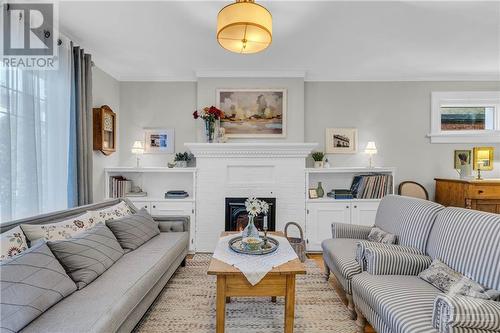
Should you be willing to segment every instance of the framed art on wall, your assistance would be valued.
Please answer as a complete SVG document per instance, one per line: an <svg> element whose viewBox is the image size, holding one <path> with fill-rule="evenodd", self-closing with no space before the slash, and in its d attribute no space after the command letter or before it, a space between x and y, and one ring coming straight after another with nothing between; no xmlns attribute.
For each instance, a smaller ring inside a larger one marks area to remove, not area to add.
<svg viewBox="0 0 500 333"><path fill-rule="evenodd" d="M169 129L144 129L145 133L145 153L167 153L172 154L175 152L174 129L173 128Z"/></svg>
<svg viewBox="0 0 500 333"><path fill-rule="evenodd" d="M465 166L469 165L470 166L472 162L472 151L470 150L455 150L454 153L454 168L458 170L459 170Z"/></svg>
<svg viewBox="0 0 500 333"><path fill-rule="evenodd" d="M326 128L326 140L325 145L326 149L326 153L333 154L342 154L340 153L348 154L357 152L357 141L358 141L356 128Z"/></svg>
<svg viewBox="0 0 500 333"><path fill-rule="evenodd" d="M286 89L217 89L216 103L217 107L225 113L221 120L221 127L225 129L225 135L229 138L282 138L286 137L286 114L287 110L286 103L287 98Z"/></svg>

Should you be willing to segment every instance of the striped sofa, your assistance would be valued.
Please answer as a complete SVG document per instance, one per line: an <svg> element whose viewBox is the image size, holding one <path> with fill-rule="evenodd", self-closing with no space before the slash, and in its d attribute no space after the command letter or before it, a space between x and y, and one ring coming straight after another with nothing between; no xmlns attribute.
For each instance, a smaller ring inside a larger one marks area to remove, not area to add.
<svg viewBox="0 0 500 333"><path fill-rule="evenodd" d="M428 239L425 255L404 253L395 250L366 247L367 271L352 277L352 291L358 317L357 321L359 332L364 331L365 317L379 333L421 333L425 332L448 333L483 333L500 332L500 301L487 301L469 297L444 294L427 282L419 278L418 274L429 266L432 260L437 258L455 270L488 288L500 290L500 215L458 208L445 208L439 212Z"/></svg>
<svg viewBox="0 0 500 333"><path fill-rule="evenodd" d="M399 250L417 254L425 252L429 234L438 212L445 207L429 201L394 195L388 195L381 200L376 217L375 226L398 236L398 245L389 245L378 243L366 242L371 226L351 225L339 223L332 223L332 238L322 242L323 258L325 264L327 280L331 271L345 290L348 301L348 307L352 320L356 316L352 294L351 278L362 272L364 268L359 262L364 261L364 253L367 245L391 248L397 247Z"/></svg>

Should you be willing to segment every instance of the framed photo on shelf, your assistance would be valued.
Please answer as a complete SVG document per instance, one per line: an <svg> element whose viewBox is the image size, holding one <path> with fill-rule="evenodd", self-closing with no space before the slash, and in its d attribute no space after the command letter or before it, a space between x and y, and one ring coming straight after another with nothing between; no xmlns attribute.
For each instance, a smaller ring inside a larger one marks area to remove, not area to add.
<svg viewBox="0 0 500 333"><path fill-rule="evenodd" d="M225 136L229 138L282 138L286 137L287 89L217 89L216 96L216 106L225 113L221 119L220 125L225 131Z"/></svg>
<svg viewBox="0 0 500 333"><path fill-rule="evenodd" d="M145 153L165 153L172 154L175 152L174 129L151 129L147 128L149 129L144 129L145 135Z"/></svg>
<svg viewBox="0 0 500 333"><path fill-rule="evenodd" d="M454 153L454 168L458 170L468 165L471 166L472 164L472 151L470 150L455 150Z"/></svg>
<svg viewBox="0 0 500 333"><path fill-rule="evenodd" d="M309 189L309 198L312 199L316 199L318 198L317 189L313 188Z"/></svg>
<svg viewBox="0 0 500 333"><path fill-rule="evenodd" d="M358 132L356 128L326 128L326 140L325 145L326 149L326 153L331 154L352 154L357 152L358 138Z"/></svg>

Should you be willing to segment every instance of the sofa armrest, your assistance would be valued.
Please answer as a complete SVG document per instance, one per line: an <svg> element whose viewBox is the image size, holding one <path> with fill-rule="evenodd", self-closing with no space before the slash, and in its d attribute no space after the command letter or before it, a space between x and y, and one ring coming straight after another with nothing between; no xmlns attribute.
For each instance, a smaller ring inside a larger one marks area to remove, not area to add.
<svg viewBox="0 0 500 333"><path fill-rule="evenodd" d="M185 232L189 231L190 223L190 216L153 216L153 219L158 222L159 222L159 226L160 232Z"/></svg>
<svg viewBox="0 0 500 333"><path fill-rule="evenodd" d="M439 294L434 301L434 305L432 322L434 327L441 333L448 333L452 331L456 328L460 328L480 330L495 332L500 332L500 302L458 295Z"/></svg>
<svg viewBox="0 0 500 333"><path fill-rule="evenodd" d="M367 248L379 248L397 251L405 253L418 254L423 254L421 251L412 247L400 245L392 244L387 244L362 240L357 242L356 255L356 261L360 264L363 271L365 271L367 267L366 256L366 252Z"/></svg>
<svg viewBox="0 0 500 333"><path fill-rule="evenodd" d="M331 226L332 226L332 238L339 238L362 239L367 239L372 227L367 226L355 225L346 224L342 223L337 223L333 222Z"/></svg>
<svg viewBox="0 0 500 333"><path fill-rule="evenodd" d="M429 267L432 261L431 257L426 255L402 252L397 250L385 248L373 247L366 248L366 260L367 264L366 269L369 274L376 275L417 275L422 271Z"/></svg>

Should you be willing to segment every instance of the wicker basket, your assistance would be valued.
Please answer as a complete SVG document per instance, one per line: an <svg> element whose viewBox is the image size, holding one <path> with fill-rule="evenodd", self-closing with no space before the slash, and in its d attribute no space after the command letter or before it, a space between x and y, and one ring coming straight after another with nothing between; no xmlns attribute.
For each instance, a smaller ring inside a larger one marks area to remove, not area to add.
<svg viewBox="0 0 500 333"><path fill-rule="evenodd" d="M285 237L289 240L290 244L298 256L301 262L304 262L306 259L306 245L303 234L303 231L299 224L295 222L288 222L285 226L284 231ZM288 237L287 230L290 225L296 226L298 229L300 233L300 238L292 237Z"/></svg>

